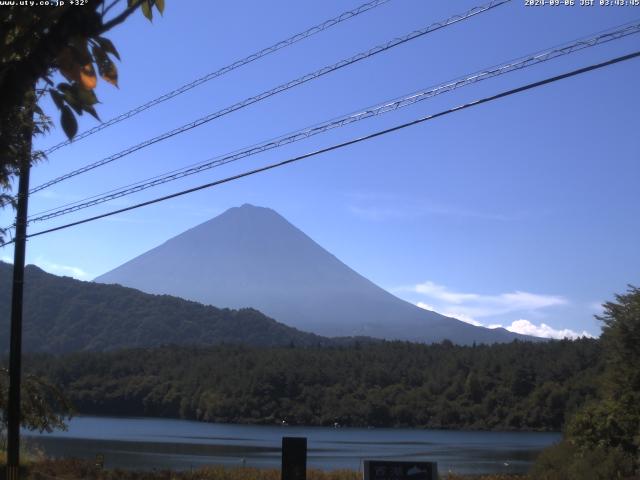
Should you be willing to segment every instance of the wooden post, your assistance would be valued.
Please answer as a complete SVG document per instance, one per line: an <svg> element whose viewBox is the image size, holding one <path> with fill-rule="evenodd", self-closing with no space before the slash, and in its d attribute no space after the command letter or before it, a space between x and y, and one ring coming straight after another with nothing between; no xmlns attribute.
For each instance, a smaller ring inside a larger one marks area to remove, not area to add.
<svg viewBox="0 0 640 480"><path fill-rule="evenodd" d="M307 441L306 437L282 437L282 457L281 480L306 480Z"/></svg>
<svg viewBox="0 0 640 480"><path fill-rule="evenodd" d="M17 200L12 292L9 367L9 385L7 415L8 424L7 429L7 467L6 476L7 480L18 480L20 460L21 374L22 327L24 278L26 247L26 239L29 185L29 179L31 164L31 156L33 125L30 121L24 128L24 147L20 161L18 196ZM32 119L35 102L35 98L30 100L26 108L29 121Z"/></svg>

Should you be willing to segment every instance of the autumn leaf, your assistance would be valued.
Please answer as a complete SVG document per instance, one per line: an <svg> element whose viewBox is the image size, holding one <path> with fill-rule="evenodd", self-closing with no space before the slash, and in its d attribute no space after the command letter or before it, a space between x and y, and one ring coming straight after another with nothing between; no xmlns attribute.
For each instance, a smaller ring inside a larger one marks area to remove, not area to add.
<svg viewBox="0 0 640 480"><path fill-rule="evenodd" d="M81 67L78 83L81 86L86 89L90 90L95 88L97 84L97 77L92 63L89 63Z"/></svg>
<svg viewBox="0 0 640 480"><path fill-rule="evenodd" d="M98 71L101 77L106 81L117 87L118 87L117 83L118 75L117 69L114 63L100 46L94 46L93 49L94 58L96 59L96 63L98 67Z"/></svg>
<svg viewBox="0 0 640 480"><path fill-rule="evenodd" d="M106 81L114 86L118 87L118 72L115 65L112 61L107 67L107 68L101 76Z"/></svg>

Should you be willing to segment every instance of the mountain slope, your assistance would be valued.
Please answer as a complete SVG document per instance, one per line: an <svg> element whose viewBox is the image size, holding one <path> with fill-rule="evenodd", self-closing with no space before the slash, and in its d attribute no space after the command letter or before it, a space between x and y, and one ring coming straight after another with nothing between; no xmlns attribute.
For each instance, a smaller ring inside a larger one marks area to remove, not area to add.
<svg viewBox="0 0 640 480"><path fill-rule="evenodd" d="M166 295L161 296L146 294L133 289L114 285L104 285L51 275L30 264L26 269L23 332L25 352L45 352L58 353L88 350L99 351L130 347L149 347L167 344L196 345L213 345L221 343L240 343L258 346L317 345L328 344L330 340L285 326L252 309L235 310L221 309ZM7 353L9 342L10 294L12 265L0 262L0 353Z"/></svg>
<svg viewBox="0 0 640 480"><path fill-rule="evenodd" d="M230 308L253 307L288 325L325 336L349 336L362 335L380 338L430 342L448 339L460 344L503 342L517 338L530 339L501 329L492 330L478 327L419 308L392 295L349 268L273 210L249 205L228 209L217 217L177 236L96 279L96 282L121 284L151 293L170 294L208 304Z"/></svg>

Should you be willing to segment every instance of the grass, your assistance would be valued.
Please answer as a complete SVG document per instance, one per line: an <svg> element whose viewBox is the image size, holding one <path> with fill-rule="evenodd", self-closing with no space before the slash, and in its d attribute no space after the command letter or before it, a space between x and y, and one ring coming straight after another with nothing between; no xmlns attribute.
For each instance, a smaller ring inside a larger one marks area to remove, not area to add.
<svg viewBox="0 0 640 480"><path fill-rule="evenodd" d="M280 469L262 469L246 467L236 467L230 468L219 466L201 468L191 471L152 471L98 470L92 462L72 459L41 459L37 461L32 461L25 464L25 474L22 478L29 480L280 480ZM323 471L311 468L307 473L307 480L361 480L362 474L356 471L348 470ZM452 474L440 476L442 480L526 480L527 477L501 474L492 475L469 476Z"/></svg>

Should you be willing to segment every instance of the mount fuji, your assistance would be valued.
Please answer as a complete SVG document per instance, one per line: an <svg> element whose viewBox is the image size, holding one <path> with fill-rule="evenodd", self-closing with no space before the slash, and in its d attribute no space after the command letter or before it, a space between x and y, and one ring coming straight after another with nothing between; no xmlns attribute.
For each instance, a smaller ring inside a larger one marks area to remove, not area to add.
<svg viewBox="0 0 640 480"><path fill-rule="evenodd" d="M143 254L96 278L95 282L119 284L153 294L167 294L219 307L237 308L252 307L289 326L325 336L360 336L431 343L447 339L459 344L507 342L514 340L540 340L501 329L490 329L476 326L420 308L389 293L350 268L273 210L247 204L228 210L216 217L176 236Z"/></svg>

